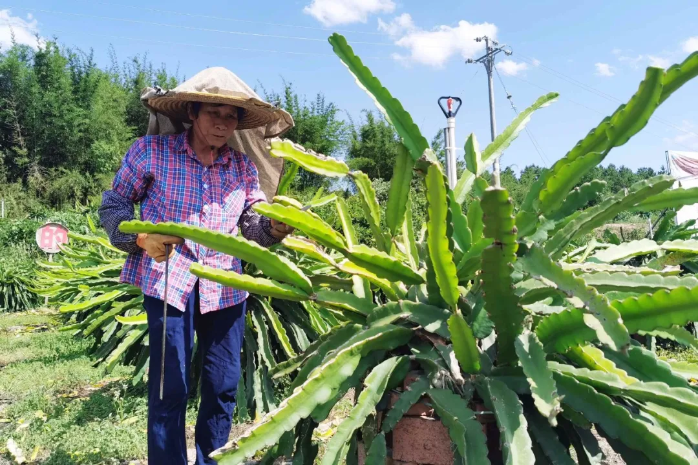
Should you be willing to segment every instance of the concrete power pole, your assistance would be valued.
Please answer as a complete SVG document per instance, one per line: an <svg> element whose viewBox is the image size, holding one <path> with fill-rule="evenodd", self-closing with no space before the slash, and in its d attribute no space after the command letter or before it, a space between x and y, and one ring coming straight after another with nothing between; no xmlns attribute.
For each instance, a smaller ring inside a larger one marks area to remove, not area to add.
<svg viewBox="0 0 698 465"><path fill-rule="evenodd" d="M465 63L482 63L485 67L488 78L489 100L491 135L491 140L494 141L496 134L496 124L494 100L494 94L493 75L495 63L495 57L498 53L503 52L509 56L513 52L505 45L500 45L497 41L485 36L474 39L478 42L484 41L486 46L486 54L476 60L468 59ZM494 160L493 173L495 187L500 187L500 170L499 159Z"/></svg>

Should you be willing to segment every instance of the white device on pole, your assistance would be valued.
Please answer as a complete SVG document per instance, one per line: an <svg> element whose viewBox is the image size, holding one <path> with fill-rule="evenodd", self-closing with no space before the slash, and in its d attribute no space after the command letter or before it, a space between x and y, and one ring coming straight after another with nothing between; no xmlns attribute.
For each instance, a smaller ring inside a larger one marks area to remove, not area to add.
<svg viewBox="0 0 698 465"><path fill-rule="evenodd" d="M438 99L438 103L447 120L447 126L444 130L444 136L446 159L446 172L449 186L452 190L457 183L456 162L455 122L456 115L462 104L461 99L457 97L445 96ZM445 99L446 103L446 109L442 103ZM454 102L459 103L454 110Z"/></svg>
<svg viewBox="0 0 698 465"><path fill-rule="evenodd" d="M667 168L669 172L676 180L673 188L687 188L698 187L698 152L678 151L666 151L667 163ZM677 210L676 222L680 224L689 220L698 220L698 203L696 204L686 205Z"/></svg>

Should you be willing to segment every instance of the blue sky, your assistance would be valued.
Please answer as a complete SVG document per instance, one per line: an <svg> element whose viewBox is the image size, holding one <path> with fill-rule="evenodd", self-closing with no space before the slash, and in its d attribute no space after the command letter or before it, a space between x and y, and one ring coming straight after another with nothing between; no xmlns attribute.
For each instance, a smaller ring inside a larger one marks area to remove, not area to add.
<svg viewBox="0 0 698 465"><path fill-rule="evenodd" d="M120 60L146 52L154 64L163 64L187 77L208 66L226 66L252 85L279 90L283 77L310 99L319 91L357 120L362 109L374 109L373 104L330 50L325 38L333 31L342 31L381 82L403 103L429 140L446 122L435 101L442 95L460 96L464 103L457 119L457 146L462 147L468 133L475 132L482 148L489 140L489 127L486 74L482 65L464 63L465 58L481 56L483 50L472 38L486 33L514 49L512 57L498 56L500 76L519 111L547 91L560 91L561 100L535 114L528 128L540 147L540 154L525 132L506 152L501 164L519 170L529 164L548 165L564 155L579 139L635 91L649 64L664 66L684 59L691 50L698 50L698 3L694 0L663 2L641 0L565 2L547 0L474 2L468 1L419 2L411 0L309 0L250 2L158 0L84 1L15 0L0 6L0 44L8 43L10 23L18 40L34 44L33 34L58 37L63 44L93 50L100 65L108 65L108 45L112 44ZM657 169L664 164L664 150L698 150L698 79L684 87L660 108L643 132L621 148L615 149L604 163ZM500 131L515 115L499 80L495 76L496 114Z"/></svg>

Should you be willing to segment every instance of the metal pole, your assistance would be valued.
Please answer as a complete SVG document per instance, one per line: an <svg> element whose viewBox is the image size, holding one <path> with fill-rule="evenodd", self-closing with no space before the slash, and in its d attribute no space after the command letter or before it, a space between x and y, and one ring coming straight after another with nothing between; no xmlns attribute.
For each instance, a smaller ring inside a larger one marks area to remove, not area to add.
<svg viewBox="0 0 698 465"><path fill-rule="evenodd" d="M161 401L163 399L164 385L165 361L166 350L167 324L168 296L168 285L170 253L172 245L166 243L165 248L166 257L165 262L165 285L164 292L163 323L161 353L161 367L160 378L159 397Z"/></svg>
<svg viewBox="0 0 698 465"><path fill-rule="evenodd" d="M3 197L1 200L1 218L5 219L5 201Z"/></svg>
<svg viewBox="0 0 698 465"><path fill-rule="evenodd" d="M443 129L444 142L445 162L445 166L447 174L447 178L449 179L449 186L450 184L450 178L449 174L451 169L450 166L450 162L449 149L450 143L449 130L448 126Z"/></svg>
<svg viewBox="0 0 698 465"><path fill-rule="evenodd" d="M457 182L456 163L456 153L455 130L455 117L447 117L448 133L448 145L446 154L448 158L447 167L448 165L448 171L447 175L450 189L454 189Z"/></svg>
<svg viewBox="0 0 698 465"><path fill-rule="evenodd" d="M494 63L494 57L492 54L492 48L489 42L489 38L485 37L487 58L485 62L488 77L489 99L490 120L491 132L491 140L494 141L496 137L496 123L494 99L493 69ZM493 168L494 188L500 188L500 169L499 158L495 158Z"/></svg>
<svg viewBox="0 0 698 465"><path fill-rule="evenodd" d="M443 96L438 99L438 103L444 115L447 119L447 125L444 129L445 165L448 184L451 189L456 186L457 182L456 162L455 121L456 116L461 106L462 101L459 97L447 96ZM454 109L454 102L458 104ZM446 107L443 106L443 102L446 102Z"/></svg>

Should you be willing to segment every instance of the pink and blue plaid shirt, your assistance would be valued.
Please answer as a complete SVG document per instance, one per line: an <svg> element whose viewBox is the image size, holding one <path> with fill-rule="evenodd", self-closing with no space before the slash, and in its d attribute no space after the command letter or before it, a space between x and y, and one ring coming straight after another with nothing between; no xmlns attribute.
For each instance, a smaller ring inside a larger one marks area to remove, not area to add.
<svg viewBox="0 0 698 465"><path fill-rule="evenodd" d="M122 198L141 205L141 219L155 223L174 222L193 225L228 234L237 234L242 213L254 203L267 200L259 185L257 169L247 156L226 146L221 149L218 157L209 168L199 162L188 141L188 131L178 135L148 136L138 139L128 151L113 182L113 190L104 194L116 194ZM184 244L176 246L174 256L170 259L168 303L183 311L198 278L188 271L192 262L242 273L240 260L186 240ZM136 253L129 253L121 275L121 281L140 287L145 295L164 299L165 263L157 263L138 248ZM230 288L202 278L199 283L200 313L206 313L235 305L246 299L248 295L245 291Z"/></svg>

